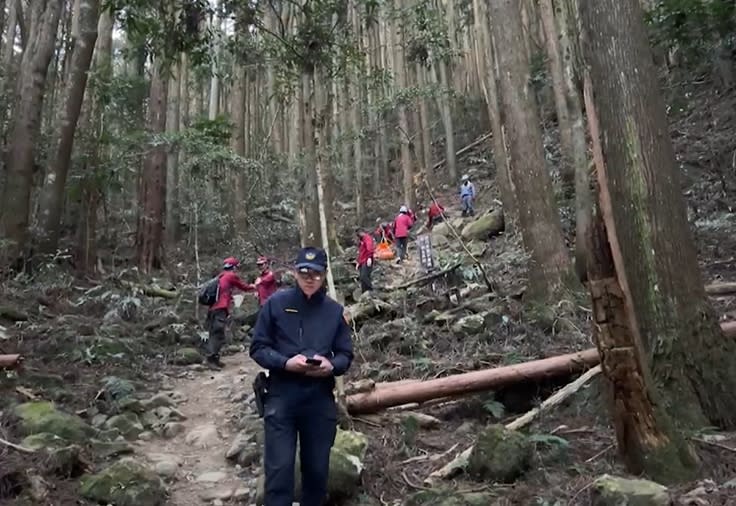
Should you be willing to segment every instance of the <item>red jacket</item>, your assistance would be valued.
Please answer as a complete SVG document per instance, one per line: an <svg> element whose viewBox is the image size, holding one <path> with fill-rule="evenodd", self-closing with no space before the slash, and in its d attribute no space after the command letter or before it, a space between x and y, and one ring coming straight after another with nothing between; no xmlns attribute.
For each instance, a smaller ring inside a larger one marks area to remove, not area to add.
<svg viewBox="0 0 736 506"><path fill-rule="evenodd" d="M375 244L372 237L368 234L363 233L361 239L358 251L357 263L361 266L367 263L368 259L372 259L375 251Z"/></svg>
<svg viewBox="0 0 736 506"><path fill-rule="evenodd" d="M263 306L267 300L277 289L277 282L273 272L269 270L265 274L261 274L260 278L260 282L255 285L260 307Z"/></svg>
<svg viewBox="0 0 736 506"><path fill-rule="evenodd" d="M434 218L438 216L441 216L444 211L444 208L438 203L433 201L433 202L428 211L428 217L430 221Z"/></svg>
<svg viewBox="0 0 736 506"><path fill-rule="evenodd" d="M210 309L210 311L220 309L224 309L228 312L232 301L232 293L235 288L246 292L255 290L255 286L250 284L244 283L234 271L224 271L219 278L219 296L217 301Z"/></svg>
<svg viewBox="0 0 736 506"><path fill-rule="evenodd" d="M395 219L394 224L394 231L395 237L400 238L408 237L409 233L409 230L414 223L412 218L407 214L400 213Z"/></svg>

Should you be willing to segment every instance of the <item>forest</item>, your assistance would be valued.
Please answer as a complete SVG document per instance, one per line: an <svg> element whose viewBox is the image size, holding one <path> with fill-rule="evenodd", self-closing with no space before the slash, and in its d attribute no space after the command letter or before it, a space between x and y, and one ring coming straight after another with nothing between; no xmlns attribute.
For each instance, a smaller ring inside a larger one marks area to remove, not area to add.
<svg viewBox="0 0 736 506"><path fill-rule="evenodd" d="M0 0L0 505L264 505L264 429L251 384L261 368L247 355L259 302L251 293L237 293L227 326L221 371L205 367L207 308L197 302L199 288L231 257L239 258L241 278L251 284L262 275L256 261L267 262L283 287L294 285L294 257L301 246L319 246L328 253L328 295L344 305L355 353L352 367L335 385L340 425L330 455L328 504L352 506L668 506L736 505L736 184L736 2L721 0ZM372 291L359 287L357 230L369 233L394 220L403 206L415 213L406 261L396 263L393 243L374 261ZM475 185L474 213L465 212L460 187L467 179ZM441 222L431 224L431 205L442 205Z"/></svg>

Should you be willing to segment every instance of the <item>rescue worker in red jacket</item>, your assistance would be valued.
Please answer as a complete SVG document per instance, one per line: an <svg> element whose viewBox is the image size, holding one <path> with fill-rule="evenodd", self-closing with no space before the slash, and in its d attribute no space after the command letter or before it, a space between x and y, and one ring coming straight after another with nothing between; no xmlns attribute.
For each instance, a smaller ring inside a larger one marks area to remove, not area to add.
<svg viewBox="0 0 736 506"><path fill-rule="evenodd" d="M229 257L223 261L223 269L219 277L218 299L209 309L206 321L206 326L209 332L207 348L206 364L211 368L221 369L224 365L220 360L220 352L225 340L225 332L233 298L233 290L238 289L245 292L254 291L256 287L243 281L236 272L240 264L237 258Z"/></svg>
<svg viewBox="0 0 736 506"><path fill-rule="evenodd" d="M390 243L394 241L393 225L385 221L380 223L377 227L374 232L374 237L376 241L381 242L385 240Z"/></svg>
<svg viewBox="0 0 736 506"><path fill-rule="evenodd" d="M375 249L375 244L371 235L363 230L358 229L356 232L358 243L358 254L356 262L356 268L359 273L359 279L362 292L370 291L373 289L371 280Z"/></svg>
<svg viewBox="0 0 736 506"><path fill-rule="evenodd" d="M438 201L433 199L433 201L429 208L428 212L428 216L427 229L431 230L434 225L443 221L444 221L444 208Z"/></svg>
<svg viewBox="0 0 736 506"><path fill-rule="evenodd" d="M259 307L263 306L268 298L277 290L277 281L273 272L271 271L268 259L264 256L260 256L257 260L256 264L260 271L260 275L256 279L254 283L259 303Z"/></svg>
<svg viewBox="0 0 736 506"><path fill-rule="evenodd" d="M396 238L396 245L398 258L397 263L401 263L406 256L408 243L409 231L414 222L410 215L407 207L402 205L398 214L394 221L394 234Z"/></svg>

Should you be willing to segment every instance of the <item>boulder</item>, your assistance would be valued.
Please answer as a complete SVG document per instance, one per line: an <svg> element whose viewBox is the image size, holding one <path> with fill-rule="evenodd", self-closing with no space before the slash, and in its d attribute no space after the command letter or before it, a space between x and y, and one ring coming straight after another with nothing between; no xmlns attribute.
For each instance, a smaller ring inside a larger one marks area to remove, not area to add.
<svg viewBox="0 0 736 506"><path fill-rule="evenodd" d="M79 475L84 470L85 466L82 457L82 450L78 445L70 444L64 439L53 434L47 433L39 433L24 438L22 442L22 446L33 450L46 452L47 457L43 460L44 470L58 475L64 477L70 477Z"/></svg>
<svg viewBox="0 0 736 506"><path fill-rule="evenodd" d="M483 315L477 314L473 314L471 315L465 316L457 320L452 326L452 331L457 334L466 334L470 335L480 333L485 327L485 319Z"/></svg>
<svg viewBox="0 0 736 506"><path fill-rule="evenodd" d="M104 377L102 382L105 391L111 399L119 401L130 398L135 392L135 386L128 380L114 376Z"/></svg>
<svg viewBox="0 0 736 506"><path fill-rule="evenodd" d="M339 503L358 494L363 468L363 462L368 443L365 435L355 431L345 431L338 429L334 444L331 450L328 483L328 494L330 502ZM297 456L295 478L295 499L298 500L301 492L301 474L299 460ZM262 476L258 479L256 501L257 505L262 506L264 497L264 480ZM295 455L299 456L299 450Z"/></svg>
<svg viewBox="0 0 736 506"><path fill-rule="evenodd" d="M468 469L472 477L493 482L511 482L520 476L529 468L533 453L533 445L524 434L517 431L509 430L502 425L495 424L488 427L482 431L477 440L470 455Z"/></svg>
<svg viewBox="0 0 736 506"><path fill-rule="evenodd" d="M118 461L96 474L85 476L81 481L80 493L83 498L103 504L113 504L117 506L155 506L164 505L167 499L166 491L162 482L154 472L131 459L125 459Z"/></svg>
<svg viewBox="0 0 736 506"><path fill-rule="evenodd" d="M197 364L202 362L202 357L198 350L194 348L188 347L177 349L173 356L172 361L175 365L186 365Z"/></svg>
<svg viewBox="0 0 736 506"><path fill-rule="evenodd" d="M45 432L59 437L74 443L82 443L95 433L94 429L84 422L80 417L57 410L53 403L41 401L37 402L34 401L17 405L14 411L15 415L21 420L21 427L25 435L31 435Z"/></svg>
<svg viewBox="0 0 736 506"><path fill-rule="evenodd" d="M462 230L461 237L466 240L470 240L474 239L481 240L485 240L490 236L498 233L504 230L504 216L501 209L496 209L482 215L466 225Z"/></svg>
<svg viewBox="0 0 736 506"><path fill-rule="evenodd" d="M671 502L667 488L657 483L641 479L628 479L605 474L596 479L593 485L592 496L592 506L668 506Z"/></svg>
<svg viewBox="0 0 736 506"><path fill-rule="evenodd" d="M185 436L185 441L187 445L202 448L206 448L211 447L219 443L220 437L217 428L214 424L208 423L209 424L204 424L194 428Z"/></svg>
<svg viewBox="0 0 736 506"><path fill-rule="evenodd" d="M241 431L234 439L226 454L226 459L230 460L243 467L247 467L260 460L261 454L261 449L257 442L257 435L254 433L249 433L245 431Z"/></svg>
<svg viewBox="0 0 736 506"><path fill-rule="evenodd" d="M144 428L136 414L131 412L125 412L125 413L111 417L105 423L105 427L108 429L117 429L127 440L135 439L140 433L144 431Z"/></svg>

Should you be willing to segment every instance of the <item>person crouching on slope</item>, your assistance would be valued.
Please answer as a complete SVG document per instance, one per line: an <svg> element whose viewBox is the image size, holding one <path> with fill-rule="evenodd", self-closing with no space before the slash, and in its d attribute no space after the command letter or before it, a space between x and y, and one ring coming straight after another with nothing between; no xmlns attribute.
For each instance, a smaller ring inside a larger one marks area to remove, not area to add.
<svg viewBox="0 0 736 506"><path fill-rule="evenodd" d="M223 269L219 277L217 301L209 308L206 321L209 337L207 347L206 366L215 369L221 369L224 365L220 360L220 352L225 340L225 332L233 298L233 290L238 289L245 292L254 291L256 286L244 282L236 272L240 264L238 259L234 257L228 257L223 262Z"/></svg>

